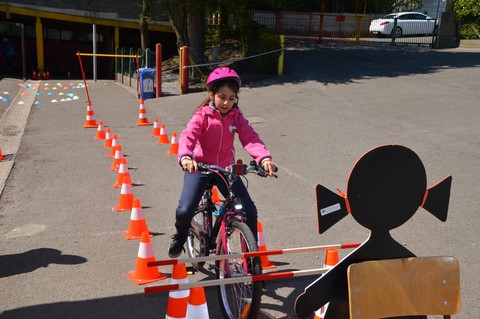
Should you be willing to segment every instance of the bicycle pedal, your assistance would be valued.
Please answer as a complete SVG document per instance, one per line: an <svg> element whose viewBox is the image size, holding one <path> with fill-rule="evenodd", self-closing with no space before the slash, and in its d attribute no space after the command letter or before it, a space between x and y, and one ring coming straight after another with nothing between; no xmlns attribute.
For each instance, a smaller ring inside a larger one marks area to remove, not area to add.
<svg viewBox="0 0 480 319"><path fill-rule="evenodd" d="M187 275L193 275L195 274L197 270L196 268L192 266L188 266L187 268L186 266L186 271Z"/></svg>

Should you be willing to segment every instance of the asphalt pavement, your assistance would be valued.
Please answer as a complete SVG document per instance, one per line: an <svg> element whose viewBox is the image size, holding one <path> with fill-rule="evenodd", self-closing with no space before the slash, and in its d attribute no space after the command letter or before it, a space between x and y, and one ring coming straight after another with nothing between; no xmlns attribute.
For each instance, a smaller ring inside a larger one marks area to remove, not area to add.
<svg viewBox="0 0 480 319"><path fill-rule="evenodd" d="M333 191L337 188L345 192L347 178L357 159L375 146L400 143L416 152L425 166L429 188L447 175L454 176L448 218L445 224L421 208L409 221L391 232L393 237L418 256L451 255L459 259L461 270L462 312L454 318L480 318L479 276L480 266L478 196L480 185L480 108L480 51L476 49L433 50L418 48L378 48L335 46L298 46L287 49L284 75L246 83L240 94L240 107L270 149L279 167L279 179L248 177L249 190L258 208L268 250L365 241L370 233L349 215L320 236L317 229L315 185L320 184ZM12 90L10 105L1 104L0 148L7 157L0 162L0 176L4 184L0 200L0 318L156 318L165 316L168 294L145 295L142 287L128 279L127 273L134 270L139 246L138 240L127 241L123 236L130 223L130 213L111 211L120 199L120 189L113 187L118 172L111 170L112 160L102 140L95 140L96 129L85 129L87 94L82 80L29 81L23 85L2 79L0 93ZM136 184L131 191L141 201L147 224L153 234L152 245L156 259L166 259L174 222L174 214L182 184L182 173L174 156L167 154L170 145L161 145L151 136L152 126L137 126L139 103L135 93L114 81L87 81L95 117L116 135L126 157L131 177ZM165 123L168 135L182 131L195 108L207 94L203 92L145 100L148 121ZM317 276L272 280L263 299L261 318L294 318L293 305L295 299ZM325 258L322 252L274 256L269 259L278 267L270 271L302 270L321 267ZM221 318L215 287L206 288L210 318ZM212 276L208 273L198 273L189 280L205 280ZM238 143L237 157L250 160ZM160 267L161 272L170 277L171 267ZM340 258L350 252L341 250Z"/></svg>

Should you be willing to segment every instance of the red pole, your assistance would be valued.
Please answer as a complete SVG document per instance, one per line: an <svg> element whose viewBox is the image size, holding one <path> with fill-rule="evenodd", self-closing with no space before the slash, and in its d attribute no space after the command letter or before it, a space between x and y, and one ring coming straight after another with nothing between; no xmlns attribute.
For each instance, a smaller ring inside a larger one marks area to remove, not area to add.
<svg viewBox="0 0 480 319"><path fill-rule="evenodd" d="M276 255L296 253L301 253L319 251L324 251L332 249L351 249L359 247L362 243L358 242L353 243L349 243L315 246L295 248L291 248L274 250L270 250L250 252L240 253L225 255L212 255L192 258L174 259L160 260L146 263L148 267L171 265L187 263L218 260L231 259L238 259L255 257L271 255Z"/></svg>
<svg viewBox="0 0 480 319"><path fill-rule="evenodd" d="M189 63L189 48L188 46L184 46L182 47L181 48L181 66L180 64L181 70L181 94L183 94L187 93L188 88L189 76L189 71L187 67Z"/></svg>
<svg viewBox="0 0 480 319"><path fill-rule="evenodd" d="M140 97L142 101L144 100L143 97L143 93L142 82L140 80L139 62L139 56L137 55L135 56L136 62L137 78L138 84L139 82L140 93Z"/></svg>
<svg viewBox="0 0 480 319"><path fill-rule="evenodd" d="M91 102L88 90L88 86L87 86L85 74L82 61L80 52L78 50L77 52L77 57L78 55L81 70L84 83L86 91L88 102L91 103Z"/></svg>
<svg viewBox="0 0 480 319"><path fill-rule="evenodd" d="M162 46L159 42L156 45L156 96L157 98L161 97L162 93L162 61L163 63L162 54Z"/></svg>
<svg viewBox="0 0 480 319"><path fill-rule="evenodd" d="M326 272L332 268L326 268L306 269L308 270L291 271L271 273L260 275L250 275L239 277L235 277L219 279L207 280L195 282L177 283L164 285L152 286L144 288L144 293L147 294L177 290L186 290L195 287L206 287L242 283L263 281L299 277L308 276L321 274Z"/></svg>

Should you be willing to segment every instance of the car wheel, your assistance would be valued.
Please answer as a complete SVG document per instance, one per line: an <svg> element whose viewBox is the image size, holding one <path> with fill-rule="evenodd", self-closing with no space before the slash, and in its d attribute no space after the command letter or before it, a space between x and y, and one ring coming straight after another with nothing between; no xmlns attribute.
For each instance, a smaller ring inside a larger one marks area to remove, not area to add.
<svg viewBox="0 0 480 319"><path fill-rule="evenodd" d="M400 27L396 27L392 30L391 34L392 38L399 38L401 37L403 32L401 28Z"/></svg>

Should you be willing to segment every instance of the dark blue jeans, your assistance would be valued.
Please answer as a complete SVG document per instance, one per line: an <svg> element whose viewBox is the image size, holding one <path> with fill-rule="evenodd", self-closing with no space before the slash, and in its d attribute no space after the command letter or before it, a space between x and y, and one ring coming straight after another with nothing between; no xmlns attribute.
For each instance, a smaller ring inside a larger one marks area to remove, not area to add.
<svg viewBox="0 0 480 319"><path fill-rule="evenodd" d="M182 234L186 235L190 226L193 217L206 187L208 183L212 180L224 197L226 197L228 193L227 187L222 179L216 174L211 174L207 175L198 173L193 174L185 173L184 176L184 183L178 206L176 210L176 222L175 224L178 234ZM238 178L234 184L236 197L241 198L246 216L246 223L249 227L256 238L257 238L257 209L240 177Z"/></svg>

